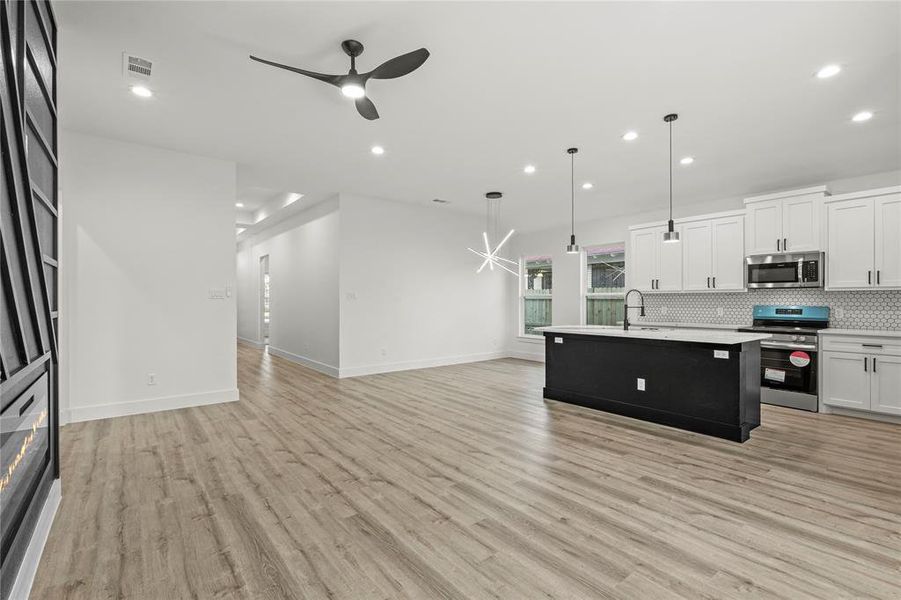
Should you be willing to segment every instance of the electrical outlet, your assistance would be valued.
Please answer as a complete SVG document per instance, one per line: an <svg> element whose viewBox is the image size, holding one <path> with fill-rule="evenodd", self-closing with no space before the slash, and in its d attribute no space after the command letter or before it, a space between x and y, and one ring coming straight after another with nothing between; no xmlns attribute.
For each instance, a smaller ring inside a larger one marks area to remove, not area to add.
<svg viewBox="0 0 901 600"><path fill-rule="evenodd" d="M637 378L637 390L642 391L646 391L645 379L643 378Z"/></svg>
<svg viewBox="0 0 901 600"><path fill-rule="evenodd" d="M151 386L157 384L156 374L154 373L148 373L147 380L147 385Z"/></svg>
<svg viewBox="0 0 901 600"><path fill-rule="evenodd" d="M664 306L662 306L660 310L662 315L667 315L668 313L668 307Z"/></svg>
<svg viewBox="0 0 901 600"><path fill-rule="evenodd" d="M840 320L844 318L844 309L840 307L838 307L834 309L834 314L835 318Z"/></svg>
<svg viewBox="0 0 901 600"><path fill-rule="evenodd" d="M383 357L387 356L387 349L383 348L381 348L380 351L381 356Z"/></svg>
<svg viewBox="0 0 901 600"><path fill-rule="evenodd" d="M718 307L716 311L717 316L719 317L723 317L724 315L724 308L722 307Z"/></svg>

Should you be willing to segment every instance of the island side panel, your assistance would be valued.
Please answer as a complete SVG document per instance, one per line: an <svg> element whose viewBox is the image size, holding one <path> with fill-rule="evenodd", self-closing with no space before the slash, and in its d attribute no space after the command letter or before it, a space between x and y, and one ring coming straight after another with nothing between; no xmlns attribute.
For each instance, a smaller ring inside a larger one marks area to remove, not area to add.
<svg viewBox="0 0 901 600"><path fill-rule="evenodd" d="M750 366L741 344L719 345L661 340L553 333L546 333L546 397L737 441L746 440L753 425L745 421L755 413L747 397ZM728 351L728 358L716 358L713 350ZM645 379L645 391L638 390L637 378Z"/></svg>

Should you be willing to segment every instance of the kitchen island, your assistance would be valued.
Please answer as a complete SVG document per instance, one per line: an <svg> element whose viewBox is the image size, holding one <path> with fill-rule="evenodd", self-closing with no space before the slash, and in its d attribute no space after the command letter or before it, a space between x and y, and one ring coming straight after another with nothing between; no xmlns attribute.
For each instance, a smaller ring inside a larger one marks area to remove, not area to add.
<svg viewBox="0 0 901 600"><path fill-rule="evenodd" d="M750 430L760 424L760 340L770 338L768 334L686 329L666 329L638 327L625 331L621 328L594 326L552 326L539 329L545 335L546 365L545 398L562 401L739 442L749 440Z"/></svg>

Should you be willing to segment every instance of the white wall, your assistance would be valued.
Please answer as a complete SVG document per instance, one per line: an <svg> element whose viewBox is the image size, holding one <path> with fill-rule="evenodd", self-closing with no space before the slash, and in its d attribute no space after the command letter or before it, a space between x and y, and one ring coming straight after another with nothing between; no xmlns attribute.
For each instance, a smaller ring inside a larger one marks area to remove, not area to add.
<svg viewBox="0 0 901 600"><path fill-rule="evenodd" d="M209 289L235 285L234 218L236 168L234 163L60 130L60 194L62 202L62 321L65 332L61 356L65 395L61 400L62 419L77 421L237 399L234 298L209 300ZM156 374L157 385L148 385L148 373Z"/></svg>
<svg viewBox="0 0 901 600"><path fill-rule="evenodd" d="M238 337L253 343L260 344L260 257L269 255L270 287L270 352L286 357L332 375L338 376L339 360L338 342L339 336L338 274L340 253L338 197L317 204L240 244L237 257L238 285Z"/></svg>
<svg viewBox="0 0 901 600"><path fill-rule="evenodd" d="M579 324L583 315L580 257L564 253L570 231L568 226L529 232L514 236L509 254L510 258L533 255L549 255L553 257L553 277L552 320L554 325ZM621 217L576 223L575 231L579 245L586 246L615 242L626 242L626 259L628 265L628 226L668 219L667 199L662 193L660 210ZM519 292L516 282L509 282L507 289L509 300L507 339L509 352L513 356L534 360L544 360L543 339L529 339L520 336ZM837 194L901 184L901 171L892 171L833 181L825 183L833 194ZM742 197L730 197L720 201L689 204L675 200L674 216L678 218L744 208ZM811 182L809 186L825 184L823 182ZM583 196L583 201L588 201L589 196Z"/></svg>
<svg viewBox="0 0 901 600"><path fill-rule="evenodd" d="M475 273L479 259L465 249L469 246L478 246L484 225L483 218L453 212L440 205L420 206L380 199L341 194L340 340L341 374L346 376L497 358L505 354L506 312L507 305L505 286L512 276L502 271Z"/></svg>

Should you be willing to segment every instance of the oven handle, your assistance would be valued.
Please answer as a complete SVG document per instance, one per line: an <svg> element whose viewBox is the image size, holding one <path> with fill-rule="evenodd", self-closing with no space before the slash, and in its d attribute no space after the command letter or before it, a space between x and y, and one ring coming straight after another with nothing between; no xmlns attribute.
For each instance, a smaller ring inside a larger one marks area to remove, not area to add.
<svg viewBox="0 0 901 600"><path fill-rule="evenodd" d="M801 344L786 342L779 342L761 341L761 348L773 348L799 350L817 351L817 345L811 345Z"/></svg>

